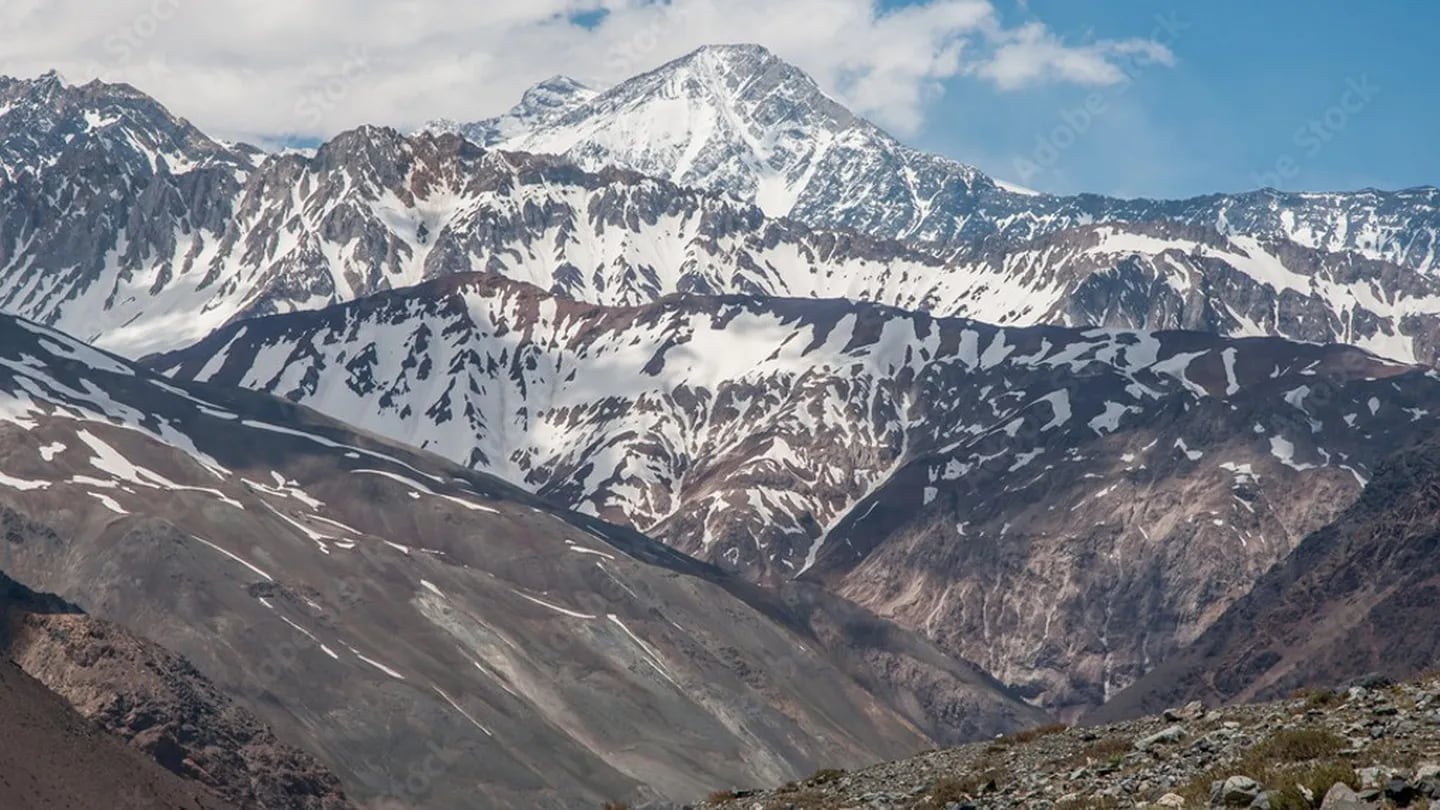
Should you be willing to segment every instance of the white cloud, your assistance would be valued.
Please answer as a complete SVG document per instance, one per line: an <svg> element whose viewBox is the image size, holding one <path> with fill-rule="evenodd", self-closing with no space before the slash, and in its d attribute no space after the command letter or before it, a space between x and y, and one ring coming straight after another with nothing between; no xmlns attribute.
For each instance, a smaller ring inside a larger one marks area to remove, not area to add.
<svg viewBox="0 0 1440 810"><path fill-rule="evenodd" d="M1000 42L991 58L973 69L976 74L991 80L1002 90L1013 90L1046 81L1063 81L1089 85L1112 85L1128 79L1127 67L1174 64L1174 55L1164 44L1148 39L1102 40L1082 46L1068 46L1041 23L1029 23L995 37Z"/></svg>
<svg viewBox="0 0 1440 810"><path fill-rule="evenodd" d="M530 84L560 72L600 84L617 82L708 43L759 42L813 74L824 87L864 115L905 134L920 126L927 103L958 75L977 75L1006 90L1042 81L1114 82L1124 56L1144 52L1164 63L1172 58L1162 46L1139 39L1069 47L1038 24L1003 29L989 0L923 0L886 12L872 0L522 0L507 2L336 0L109 0L6 0L0 3L0 73L29 77L54 67L73 81L101 78L132 83L215 135L261 141L286 136L323 137L364 122L409 128L437 116L471 120L506 110ZM590 26L575 22L578 14L589 14Z"/></svg>

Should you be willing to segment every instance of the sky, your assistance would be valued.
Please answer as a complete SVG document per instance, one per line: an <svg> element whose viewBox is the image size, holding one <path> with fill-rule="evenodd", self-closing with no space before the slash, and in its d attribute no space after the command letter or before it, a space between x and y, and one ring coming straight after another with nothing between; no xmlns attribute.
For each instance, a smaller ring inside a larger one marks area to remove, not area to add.
<svg viewBox="0 0 1440 810"><path fill-rule="evenodd" d="M1440 4L1392 2L1358 6L1338 0L1210 0L1204 4L1171 0L529 0L518 2L439 0L109 0L0 0L0 73L25 78L56 68L72 83L97 78L134 84L213 135L267 146L318 141L365 122L409 130L436 116L468 121L501 113L529 86L557 73L608 86L708 43L758 42L812 74L826 91L908 143L975 165L998 178L1044 191L1170 197L1271 186L1301 190L1396 188L1440 183L1440 107L1433 103L1436 62L1428 40L1440 19Z"/></svg>

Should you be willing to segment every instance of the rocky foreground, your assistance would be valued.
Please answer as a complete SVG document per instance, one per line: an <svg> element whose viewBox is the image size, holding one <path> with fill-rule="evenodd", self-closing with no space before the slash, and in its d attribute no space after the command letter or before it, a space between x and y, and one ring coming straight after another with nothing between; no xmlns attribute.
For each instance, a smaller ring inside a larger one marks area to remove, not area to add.
<svg viewBox="0 0 1440 810"><path fill-rule="evenodd" d="M1209 710L1196 703L1154 717L1098 727L1052 726L852 772L827 770L775 790L716 793L703 807L767 810L875 809L960 810L991 808L1067 809L1248 807L1275 810L1322 808L1329 810L1440 806L1440 676L1398 685L1373 677L1339 690L1312 691L1278 702Z"/></svg>

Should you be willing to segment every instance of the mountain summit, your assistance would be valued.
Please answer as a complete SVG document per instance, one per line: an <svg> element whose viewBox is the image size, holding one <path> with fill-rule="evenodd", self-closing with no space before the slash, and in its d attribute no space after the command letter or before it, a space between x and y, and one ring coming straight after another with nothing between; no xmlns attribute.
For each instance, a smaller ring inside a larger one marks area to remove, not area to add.
<svg viewBox="0 0 1440 810"><path fill-rule="evenodd" d="M758 206L770 217L790 217L813 227L853 230L871 237L937 243L960 252L988 240L1008 249L1037 238L1087 224L1167 221L1288 241L1326 251L1347 251L1429 272L1440 266L1440 193L1433 188L1322 194L1262 190L1241 194L1219 194L1185 200L1118 199L1089 194L1070 197L1034 193L997 181L970 165L912 148L842 106L803 71L758 45L707 46L597 95L555 117L527 115L528 101L505 117L464 125L438 121L430 129L459 132L486 147L560 155L594 172L611 165L715 192L729 193ZM501 120L508 120L504 135L494 135Z"/></svg>
<svg viewBox="0 0 1440 810"><path fill-rule="evenodd" d="M552 122L595 97L599 91L572 78L556 75L526 90L519 104L503 115L481 121L465 124L443 119L430 122L425 128L432 132L457 134L483 146L492 146L523 135Z"/></svg>
<svg viewBox="0 0 1440 810"><path fill-rule="evenodd" d="M972 168L909 149L826 94L810 76L758 44L710 45L620 84L544 125L484 144L513 150L563 155L589 170L616 165L680 184L728 192L763 209L769 216L794 216L814 224L907 235L925 227L921 203L946 189L915 187L917 175L954 178L950 191L968 194L972 180L994 186ZM487 121L457 128L468 137L494 131ZM437 123L431 129L455 129Z"/></svg>

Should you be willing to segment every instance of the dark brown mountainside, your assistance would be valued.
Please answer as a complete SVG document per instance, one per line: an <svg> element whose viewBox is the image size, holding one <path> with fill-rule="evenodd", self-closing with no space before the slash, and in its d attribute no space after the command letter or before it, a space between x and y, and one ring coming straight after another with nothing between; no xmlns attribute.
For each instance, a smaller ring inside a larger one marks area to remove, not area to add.
<svg viewBox="0 0 1440 810"><path fill-rule="evenodd" d="M0 659L7 658L71 705L76 711L176 775L239 807L272 810L351 810L354 806L346 797L337 778L307 754L280 743L268 728L222 693L184 659L116 625L92 618L58 599L34 594L0 573ZM26 528L14 512L0 509L0 529L8 536L18 536Z"/></svg>
<svg viewBox="0 0 1440 810"><path fill-rule="evenodd" d="M1440 437L1431 437L1385 462L1357 502L1332 523L1308 537L1196 641L1094 713L1096 721L1148 712L1178 700L1201 699L1210 703L1241 702L1281 695L1300 686L1337 684L1372 672L1398 678L1440 666Z"/></svg>
<svg viewBox="0 0 1440 810"><path fill-rule="evenodd" d="M0 651L0 807L10 810L235 810L236 806L210 795L201 785L166 771L156 761L76 712L63 698L48 689ZM60 600L34 595L0 574L0 614L13 618L22 611L43 621L46 615L67 615L73 608ZM0 623L0 641L8 645L10 638Z"/></svg>

